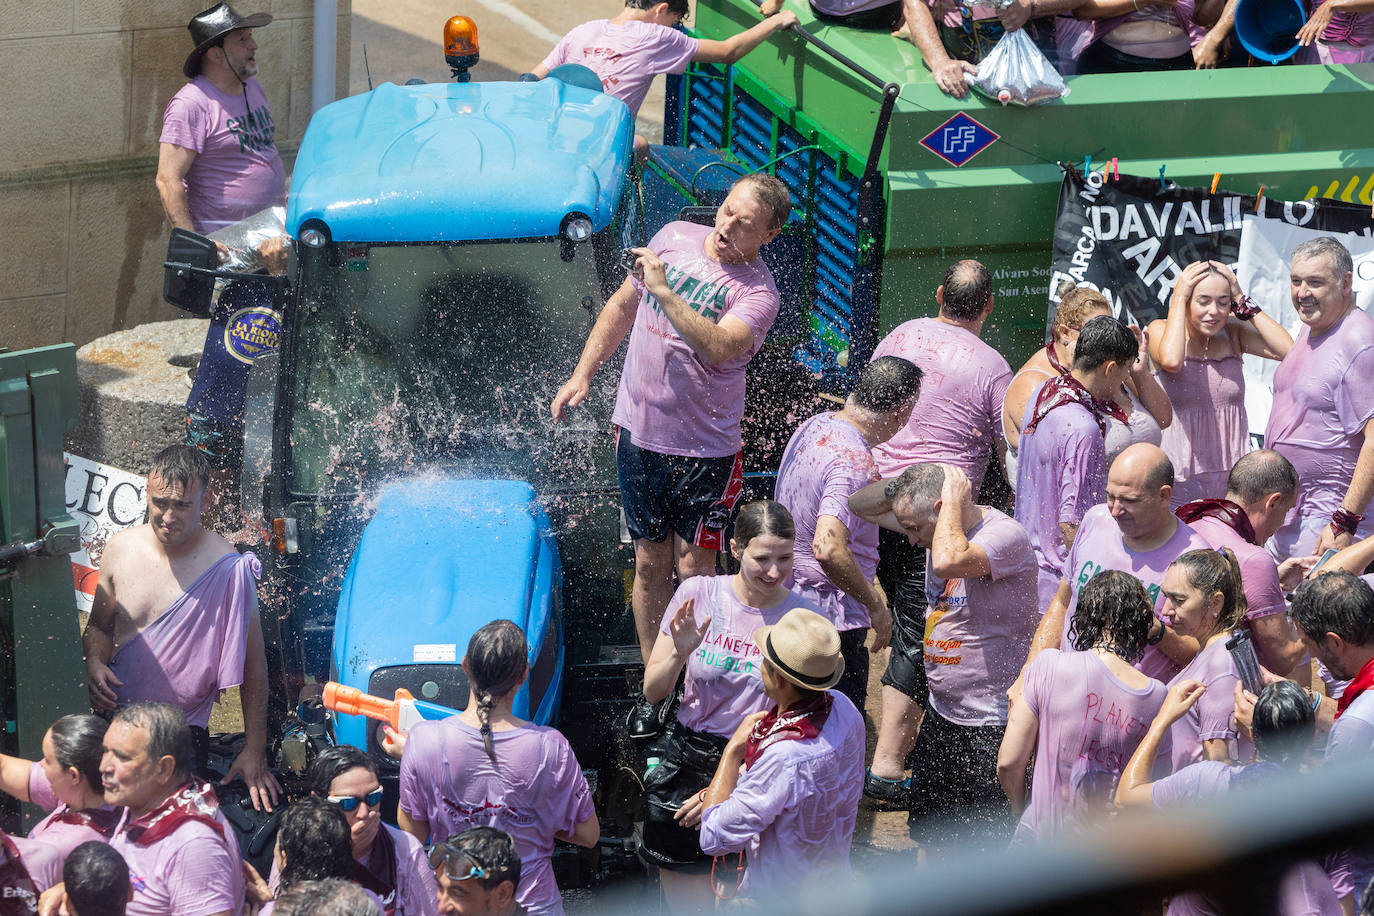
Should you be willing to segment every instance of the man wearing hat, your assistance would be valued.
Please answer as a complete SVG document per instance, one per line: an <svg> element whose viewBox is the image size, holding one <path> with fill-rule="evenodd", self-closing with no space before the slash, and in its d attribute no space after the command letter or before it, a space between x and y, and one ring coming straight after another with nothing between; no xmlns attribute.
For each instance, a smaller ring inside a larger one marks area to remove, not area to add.
<svg viewBox="0 0 1374 916"><path fill-rule="evenodd" d="M265 12L242 17L226 2L199 13L188 25L194 47L182 68L189 81L169 102L164 114L156 182L166 215L173 227L211 233L268 207L282 205L285 198L285 174L274 140L274 123L266 95L255 77L258 68L252 30L269 24L273 17Z"/></svg>
<svg viewBox="0 0 1374 916"><path fill-rule="evenodd" d="M773 625L759 628L752 637L763 658L761 673L765 692L776 704L770 711L746 716L726 746L712 782L705 791L700 838L702 850L711 855L747 852L747 868L738 887L739 894L760 897L772 891L796 892L803 882L822 882L850 875L849 854L864 777L865 732L861 714L843 694L829 689L839 683L845 668L839 634L832 623L811 611L794 608Z"/></svg>

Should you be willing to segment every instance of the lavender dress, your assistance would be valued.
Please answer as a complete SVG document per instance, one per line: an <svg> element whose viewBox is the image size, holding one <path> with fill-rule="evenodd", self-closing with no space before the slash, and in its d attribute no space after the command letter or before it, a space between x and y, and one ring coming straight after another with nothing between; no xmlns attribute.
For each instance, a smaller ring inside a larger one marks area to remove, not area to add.
<svg viewBox="0 0 1374 916"><path fill-rule="evenodd" d="M1233 464L1250 449L1249 444L1242 357L1237 352L1220 359L1187 357L1182 368L1176 373L1158 370L1155 378L1168 395L1174 409L1174 422L1163 432L1162 447L1174 465L1176 481L1171 502L1174 507L1202 498L1225 497L1227 477Z"/></svg>

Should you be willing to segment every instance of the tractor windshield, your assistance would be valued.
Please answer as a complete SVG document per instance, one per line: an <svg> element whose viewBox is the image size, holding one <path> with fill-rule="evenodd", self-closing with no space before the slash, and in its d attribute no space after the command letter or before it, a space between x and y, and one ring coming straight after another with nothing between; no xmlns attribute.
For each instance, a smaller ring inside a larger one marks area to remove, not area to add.
<svg viewBox="0 0 1374 916"><path fill-rule="evenodd" d="M615 485L608 429L616 374L604 372L586 403L566 426L552 424L549 402L572 371L603 300L591 243L561 248L557 239L518 242L384 245L338 244L303 255L293 360L294 376L290 413L290 492L304 497L370 492L381 478L432 470L528 480L546 493L576 482L584 489Z"/></svg>

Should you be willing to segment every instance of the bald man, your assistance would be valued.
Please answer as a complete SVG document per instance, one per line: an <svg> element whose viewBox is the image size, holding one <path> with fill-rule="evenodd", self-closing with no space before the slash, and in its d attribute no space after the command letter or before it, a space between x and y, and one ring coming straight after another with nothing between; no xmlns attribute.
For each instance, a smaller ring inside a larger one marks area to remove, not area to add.
<svg viewBox="0 0 1374 916"><path fill-rule="evenodd" d="M1081 588L1101 570L1123 570L1140 580L1154 601L1157 619L1163 608L1162 582L1166 568L1181 554L1191 549L1209 549L1208 543L1169 510L1175 472L1171 462L1159 447L1141 442L1124 450L1112 464L1108 474L1105 504L1095 506L1085 514L1064 568L1065 574L1033 638L1027 664L1042 650L1067 644L1066 636ZM1150 632L1148 650L1135 667L1151 677L1166 683L1200 651L1197 639L1176 633L1159 619ZM1011 692L1019 693L1019 680Z"/></svg>

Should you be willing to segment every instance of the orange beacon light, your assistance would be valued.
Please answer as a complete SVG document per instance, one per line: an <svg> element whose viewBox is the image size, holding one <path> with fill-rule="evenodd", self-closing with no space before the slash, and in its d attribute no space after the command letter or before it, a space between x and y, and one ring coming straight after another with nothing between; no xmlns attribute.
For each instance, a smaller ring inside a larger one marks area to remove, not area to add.
<svg viewBox="0 0 1374 916"><path fill-rule="evenodd" d="M474 21L469 17L458 15L450 18L444 25L444 49L446 62L452 69L453 78L459 82L468 82L470 77L467 71L479 61L479 47L477 27Z"/></svg>

